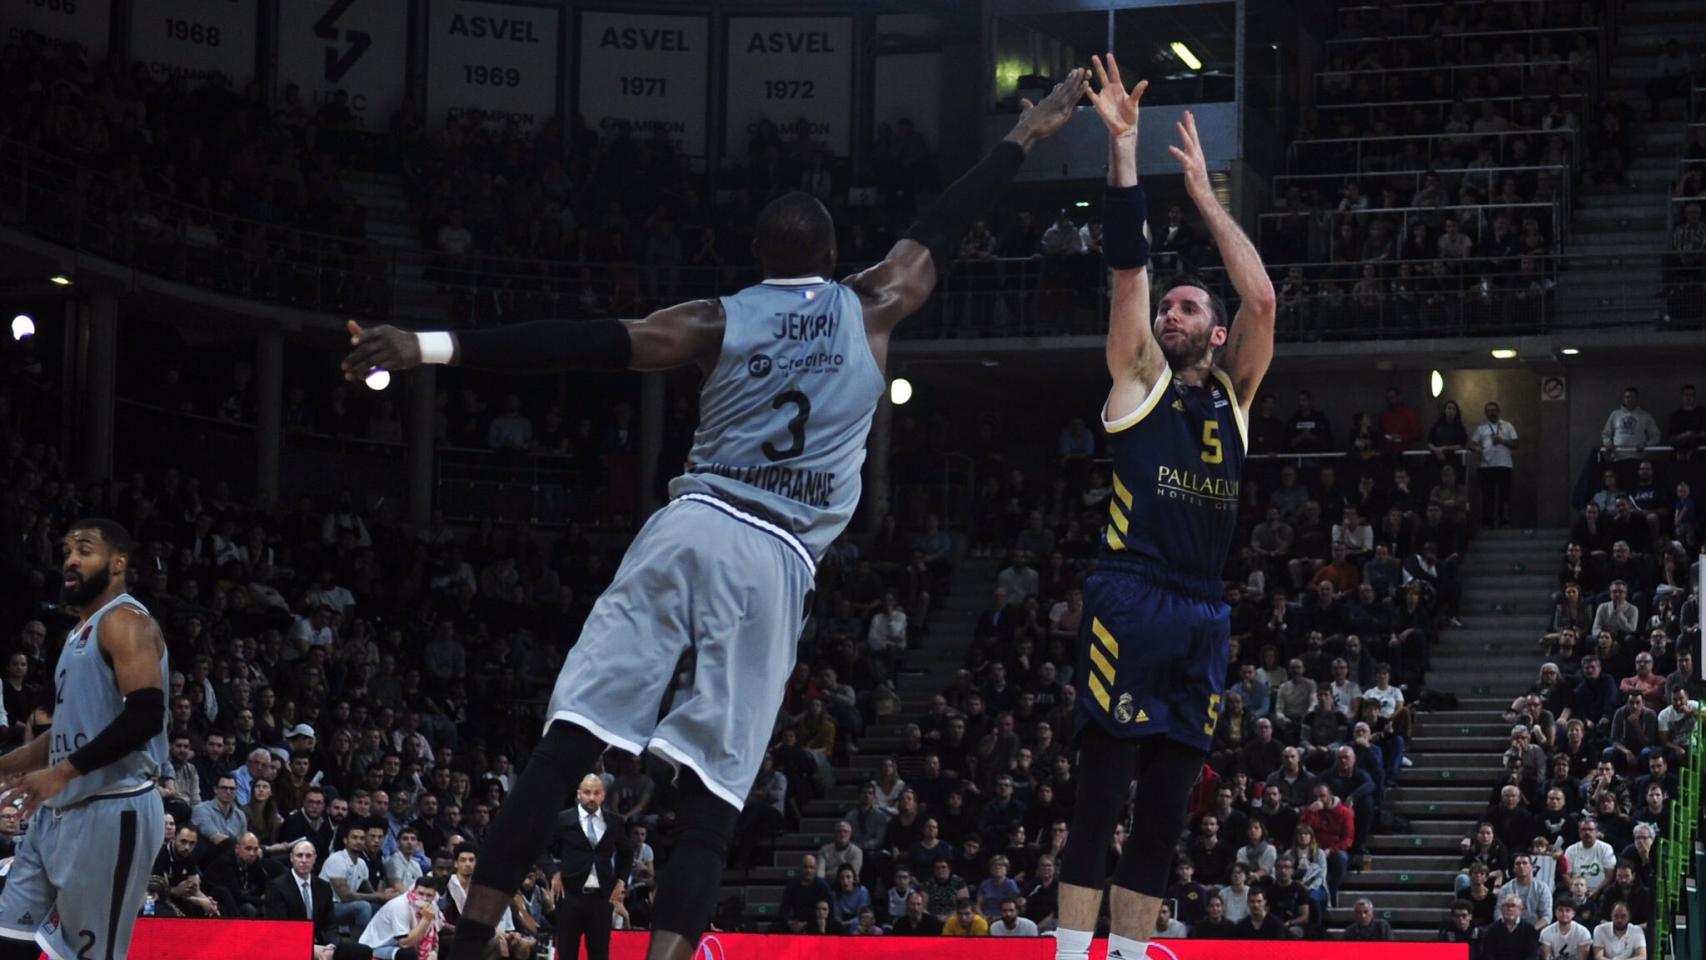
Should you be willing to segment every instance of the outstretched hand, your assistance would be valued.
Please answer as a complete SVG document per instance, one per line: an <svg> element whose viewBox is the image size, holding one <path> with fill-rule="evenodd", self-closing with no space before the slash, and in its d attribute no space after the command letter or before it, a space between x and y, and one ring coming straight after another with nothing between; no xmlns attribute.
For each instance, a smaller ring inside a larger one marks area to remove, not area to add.
<svg viewBox="0 0 1706 960"><path fill-rule="evenodd" d="M1112 137L1118 137L1137 133L1140 101L1149 84L1147 80L1140 81L1128 91L1124 86L1114 53L1108 52L1105 64L1101 56L1093 56L1092 61L1098 89L1087 89L1087 94Z"/></svg>
<svg viewBox="0 0 1706 960"><path fill-rule="evenodd" d="M1028 99L1021 98L1022 113L1008 139L1017 142L1027 150L1035 143L1056 133L1071 117L1074 109L1088 90L1087 71L1082 68L1075 68L1038 103L1033 103Z"/></svg>
<svg viewBox="0 0 1706 960"><path fill-rule="evenodd" d="M414 334L389 325L383 325L364 329L357 321L351 320L347 323L352 349L341 364L345 379L352 382L362 381L376 368L394 372L413 368L421 364L419 340Z"/></svg>
<svg viewBox="0 0 1706 960"><path fill-rule="evenodd" d="M1186 109L1182 122L1175 123L1181 143L1177 146L1169 146L1169 152L1179 161L1189 195L1199 203L1213 194L1208 178L1205 158L1201 145L1193 113Z"/></svg>

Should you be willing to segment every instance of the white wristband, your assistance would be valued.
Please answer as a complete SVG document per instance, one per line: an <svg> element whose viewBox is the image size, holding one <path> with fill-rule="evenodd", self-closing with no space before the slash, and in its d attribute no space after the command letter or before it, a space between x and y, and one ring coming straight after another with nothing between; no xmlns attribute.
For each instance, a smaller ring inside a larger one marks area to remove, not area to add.
<svg viewBox="0 0 1706 960"><path fill-rule="evenodd" d="M452 361L455 351L455 343L451 333L444 331L429 331L416 333L422 364L448 364Z"/></svg>

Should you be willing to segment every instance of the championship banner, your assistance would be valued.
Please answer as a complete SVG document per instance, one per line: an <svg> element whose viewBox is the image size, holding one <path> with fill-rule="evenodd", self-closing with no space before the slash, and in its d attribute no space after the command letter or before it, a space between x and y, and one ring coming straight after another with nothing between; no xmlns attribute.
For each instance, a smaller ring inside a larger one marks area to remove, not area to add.
<svg viewBox="0 0 1706 960"><path fill-rule="evenodd" d="M427 108L434 119L428 126L438 126L436 118L447 116L491 126L514 125L524 131L532 131L556 116L558 100L558 63L559 11L551 8L482 0L432 0L428 44Z"/></svg>
<svg viewBox="0 0 1706 960"><path fill-rule="evenodd" d="M853 21L846 17L736 17L730 19L726 88L727 119L726 150L731 157L745 157L752 132L766 119L776 126L783 141L792 140L799 124L806 123L814 140L823 144L837 157L850 153L852 116Z"/></svg>
<svg viewBox="0 0 1706 960"><path fill-rule="evenodd" d="M111 0L11 0L4 35L6 43L19 43L25 33L34 32L42 35L50 47L67 47L79 58L92 67L106 57L109 45Z"/></svg>
<svg viewBox="0 0 1706 960"><path fill-rule="evenodd" d="M579 109L590 127L609 138L623 122L631 126L635 139L648 140L660 131L681 144L684 154L703 158L707 149L707 107L709 26L706 17L585 11L581 18L579 70Z"/></svg>
<svg viewBox="0 0 1706 960"><path fill-rule="evenodd" d="M390 0L290 0L279 5L278 64L277 86L281 90L293 83L299 86L305 106L311 113L335 91L346 90L358 126L370 132L383 132L405 96L408 5Z"/></svg>
<svg viewBox="0 0 1706 960"><path fill-rule="evenodd" d="M130 43L133 57L146 64L154 79L186 75L193 89L211 74L220 74L230 80L232 88L239 91L254 78L258 0L133 0Z"/></svg>

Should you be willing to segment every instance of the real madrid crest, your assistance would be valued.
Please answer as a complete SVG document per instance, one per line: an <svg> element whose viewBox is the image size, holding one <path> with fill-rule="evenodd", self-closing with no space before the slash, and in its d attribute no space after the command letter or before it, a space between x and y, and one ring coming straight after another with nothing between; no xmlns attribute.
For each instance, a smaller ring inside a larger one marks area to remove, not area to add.
<svg viewBox="0 0 1706 960"><path fill-rule="evenodd" d="M1134 714L1133 707L1133 696L1129 693L1123 693L1118 700L1114 712L1115 719L1123 725L1131 722Z"/></svg>

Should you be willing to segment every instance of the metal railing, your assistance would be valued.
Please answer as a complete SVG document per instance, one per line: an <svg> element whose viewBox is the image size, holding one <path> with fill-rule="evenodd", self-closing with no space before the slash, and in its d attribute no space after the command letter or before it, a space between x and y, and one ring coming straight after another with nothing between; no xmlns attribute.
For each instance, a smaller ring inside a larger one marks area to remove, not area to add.
<svg viewBox="0 0 1706 960"><path fill-rule="evenodd" d="M1514 39L1519 45L1526 44L1526 52L1531 54L1540 39L1569 34L1590 33L1598 40L1602 32L1600 26L1584 27L1577 26L1510 30L1480 31L1464 30L1433 34L1391 34L1375 37L1335 37L1325 42L1330 52L1333 46L1353 46L1364 48L1385 44L1392 45L1387 49L1395 49L1399 43L1427 44L1438 38L1448 43L1454 43L1458 51L1466 49L1470 41L1483 41L1494 38L1499 42ZM1409 6L1435 6L1422 4L1398 5L1399 10Z"/></svg>
<svg viewBox="0 0 1706 960"><path fill-rule="evenodd" d="M1540 101L1539 95L1513 94L1470 98L1402 98L1395 100L1362 101L1347 103L1317 102L1315 106L1318 112L1324 115L1329 111L1362 110L1366 112L1365 120L1372 123L1376 111L1388 112L1395 108L1419 109L1432 107L1435 118L1443 119L1452 105L1461 102L1478 112L1478 104L1489 102L1496 104L1504 104L1512 108L1524 101ZM1547 98L1556 97L1564 101L1576 101L1583 104L1587 104L1587 94L1579 92L1547 94ZM1585 111L1577 110L1578 117Z"/></svg>
<svg viewBox="0 0 1706 960"><path fill-rule="evenodd" d="M1379 218L1389 222L1396 221L1391 247L1394 252L1408 239L1411 219L1435 224L1452 217L1458 221L1461 233L1466 234L1477 248L1483 241L1483 235L1492 229L1492 221L1499 212L1510 212L1514 224L1528 218L1526 213L1545 217L1546 236L1554 247L1562 242L1565 224L1561 203L1527 202L1514 204L1492 203L1469 205L1447 205L1423 207L1369 208L1332 211L1332 221L1334 232L1329 239L1329 255L1336 260L1362 260L1360 256L1340 257L1337 225L1348 220L1363 223ZM1286 212L1269 212L1258 215L1258 245L1262 246L1270 242L1268 225L1277 221L1292 220L1305 214Z"/></svg>
<svg viewBox="0 0 1706 960"><path fill-rule="evenodd" d="M1459 74L1465 72L1478 76L1488 73L1523 73L1521 89L1513 95L1522 97L1569 96L1551 91L1531 91L1527 83L1544 68L1551 74L1553 68L1568 65L1570 61L1564 57L1511 63L1444 64L1431 66L1391 67L1372 67L1317 71L1314 76L1315 86L1318 92L1317 107L1335 107L1334 101L1324 98L1330 82L1345 80L1345 93L1350 95L1356 77L1377 78L1382 85L1389 76L1415 75L1430 78L1443 75L1447 79L1446 90L1431 91L1456 95ZM1388 103L1433 102L1429 101L1414 101L1402 96Z"/></svg>
<svg viewBox="0 0 1706 960"><path fill-rule="evenodd" d="M1517 130L1479 133L1475 132L1327 138L1294 141L1288 148L1288 164L1293 170L1306 166L1321 173L1335 172L1341 175L1378 173L1379 169L1370 169L1369 163L1373 158L1401 154L1405 144L1414 143L1423 145L1422 160L1430 164L1460 150L1465 156L1472 156L1482 142L1491 139L1496 147L1495 160L1506 163L1514 149L1510 145L1520 138L1526 142L1556 138L1563 140L1572 165L1580 163L1579 131L1572 128L1548 131ZM1321 153L1338 153L1350 150L1354 157L1353 169L1323 170ZM1551 161L1541 156L1531 156L1530 160L1545 164Z"/></svg>
<svg viewBox="0 0 1706 960"><path fill-rule="evenodd" d="M1530 164L1510 166L1480 167L1455 166L1451 167L1375 171L1359 174L1329 173L1303 173L1278 175L1273 178L1272 196L1283 196L1294 182L1329 181L1338 187L1352 180L1369 180L1370 186L1359 185L1365 195L1372 197L1378 190L1387 188L1400 189L1404 178L1410 179L1408 189L1412 194L1420 189L1426 175L1438 175L1444 183L1454 183L1457 191L1467 186L1478 186L1490 198L1495 191L1497 180L1510 175L1546 171L1559 178L1558 187L1567 192L1570 167L1559 164Z"/></svg>
<svg viewBox="0 0 1706 960"><path fill-rule="evenodd" d="M1687 761L1680 772L1678 794L1673 804L1665 836L1658 840L1654 912L1654 941L1661 956L1669 956L1667 937L1675 928L1673 914L1686 887L1689 864L1695 857L1695 834L1701 811L1702 772L1706 765L1706 739L1698 718L1689 738ZM1690 930L1688 935L1697 939L1703 935L1702 931ZM1700 710L1699 702L1695 701L1695 710Z"/></svg>

